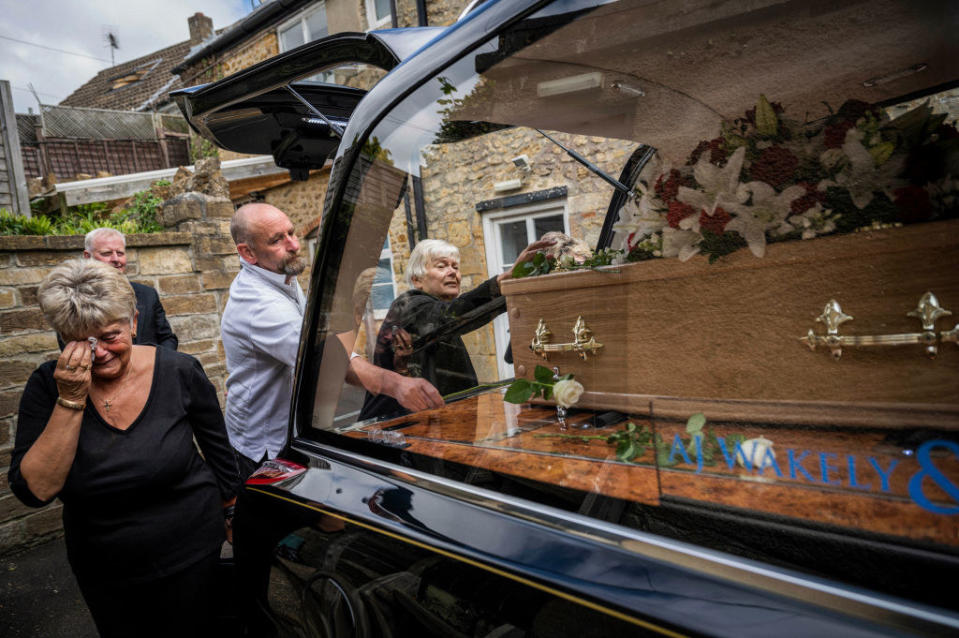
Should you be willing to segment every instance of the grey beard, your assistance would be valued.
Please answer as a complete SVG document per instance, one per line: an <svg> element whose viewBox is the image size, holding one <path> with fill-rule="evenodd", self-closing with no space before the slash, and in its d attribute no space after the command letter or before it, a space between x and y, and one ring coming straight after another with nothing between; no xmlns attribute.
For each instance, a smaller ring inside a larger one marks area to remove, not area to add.
<svg viewBox="0 0 959 638"><path fill-rule="evenodd" d="M306 260L301 257L293 257L284 264L282 269L284 274L288 276L297 276L305 270L306 266Z"/></svg>

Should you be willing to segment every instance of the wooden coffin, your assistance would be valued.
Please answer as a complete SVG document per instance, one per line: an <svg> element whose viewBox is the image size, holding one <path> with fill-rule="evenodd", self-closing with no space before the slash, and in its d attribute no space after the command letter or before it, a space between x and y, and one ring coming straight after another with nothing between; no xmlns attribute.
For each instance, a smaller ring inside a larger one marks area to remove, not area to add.
<svg viewBox="0 0 959 638"><path fill-rule="evenodd" d="M914 542L958 548L955 493L959 480L959 458L952 454L954 443L933 438L929 431L917 438L885 429L818 427L806 423L791 425L713 420L717 406L707 400L686 406L710 416L707 429L723 447L709 455L710 443L691 446L684 419L652 418L648 415L622 416L621 420L596 428L593 411L577 410L561 425L552 407L504 404L501 392L493 391L430 410L385 421L368 421L343 429L344 435L389 444L381 435L387 433L409 452L534 481L648 505L660 505L664 497L704 507L719 507L743 517L782 517L843 530L843 534L856 530ZM629 423L655 431L669 452L660 456L651 444L629 461L616 457L616 447L606 439ZM732 460L738 454L735 441L763 436L771 443L771 452L750 465ZM902 453L909 446L915 453Z"/></svg>
<svg viewBox="0 0 959 638"><path fill-rule="evenodd" d="M504 282L516 376L531 378L538 363L572 374L586 387L581 406L645 413L654 398L659 412L688 417L693 399L715 399L713 416L813 423L824 422L870 425L959 425L959 345L956 340L959 311L959 219L801 241L771 244L762 259L743 249L712 264L699 255L685 263L663 259L594 270L559 273ZM598 345L595 353L571 351L534 352L532 348L538 325L548 328L547 348L562 349L561 343L575 343L573 328L580 316ZM828 344L828 302L836 302L831 316L851 318L834 322L834 344ZM885 345L866 345L874 336Z"/></svg>

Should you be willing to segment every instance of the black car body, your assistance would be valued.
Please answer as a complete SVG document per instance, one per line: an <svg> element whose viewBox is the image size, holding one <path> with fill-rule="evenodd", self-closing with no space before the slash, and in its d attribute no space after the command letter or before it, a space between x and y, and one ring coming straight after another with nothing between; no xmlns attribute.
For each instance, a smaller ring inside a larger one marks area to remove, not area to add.
<svg viewBox="0 0 959 638"><path fill-rule="evenodd" d="M362 393L343 383L357 331L353 283L369 267L398 271L414 237L440 236L460 243L470 288L498 270L466 267L482 214L522 204L534 207L526 218L490 217L502 253L541 230L570 229L570 212L547 215L536 207L563 197L580 205L574 226L600 247L615 246L616 222L628 192L641 183L654 146L679 167L689 150L716 133L720 121L758 121L783 105L813 123L851 100L887 107L952 89L959 78L958 9L949 2L623 2L506 0L486 3L448 30L333 35L211 85L184 90L177 98L196 130L234 151L274 153L278 164L300 174L334 157L298 358L288 448L248 481L237 512L236 553L241 594L258 635L300 636L955 635L959 630L959 599L951 592L959 569L956 477L959 459L953 346L942 336L943 388L953 387L933 426L918 427L901 408L880 427L808 423L801 427L822 437L869 431L878 441L860 461L877 469L871 493L860 473L835 480L839 459L832 451L806 466L789 450L790 467L806 484L789 483L787 509L772 513L758 502L784 486L783 478L753 473L718 488L700 471L682 474L694 496L667 493L663 485L681 469L659 458L644 464L614 454L615 426L629 420L667 428L651 398L648 411L579 410L568 417L590 429L554 431L554 409L533 403L514 409L502 402L502 381L451 397L442 410L356 421ZM294 80L352 61L390 71L368 91ZM497 376L503 353L478 338L467 341L483 382ZM871 521L897 517L892 506L916 510L932 531L894 532ZM907 492L885 484L897 465L911 463L918 452L932 458ZM555 180L540 190L503 196L499 183L538 178ZM954 149L937 156L921 169L955 177ZM578 448L525 448L512 441L567 441L582 435ZM609 476L622 476L633 497L601 487ZM757 499L755 508L723 501L726 489ZM794 512L821 497L831 505L810 518ZM471 165L443 158L476 143ZM779 426L773 418L749 424L776 439ZM466 190L475 206L449 212ZM612 441L597 461L591 450ZM502 303L486 309L489 318L503 310ZM498 267L509 267L509 255L499 254ZM540 169L549 158L560 168Z"/></svg>

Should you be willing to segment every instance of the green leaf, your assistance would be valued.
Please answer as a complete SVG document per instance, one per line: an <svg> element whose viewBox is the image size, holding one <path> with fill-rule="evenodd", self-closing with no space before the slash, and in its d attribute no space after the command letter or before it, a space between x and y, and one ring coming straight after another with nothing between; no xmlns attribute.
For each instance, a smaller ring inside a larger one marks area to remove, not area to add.
<svg viewBox="0 0 959 638"><path fill-rule="evenodd" d="M541 389L542 393L544 399L547 400L551 399L553 395L553 386L549 385L541 385L537 384L537 387Z"/></svg>
<svg viewBox="0 0 959 638"><path fill-rule="evenodd" d="M530 400L533 395L533 385L530 381L521 378L516 380L510 385L505 394L504 400L511 403L524 403Z"/></svg>
<svg viewBox="0 0 959 638"><path fill-rule="evenodd" d="M686 428L687 433L695 435L701 432L706 422L706 417L702 412L691 415L687 421Z"/></svg>
<svg viewBox="0 0 959 638"><path fill-rule="evenodd" d="M772 106L764 95L760 95L759 101L756 106L755 118L757 131L762 135L770 137L776 135L778 128L778 118Z"/></svg>
<svg viewBox="0 0 959 638"><path fill-rule="evenodd" d="M677 460L670 461L670 450L657 434L655 444L657 464L662 467L666 467L677 464Z"/></svg>
<svg viewBox="0 0 959 638"><path fill-rule="evenodd" d="M531 262L525 261L515 264L512 270L512 278L522 278L537 274L537 269Z"/></svg>
<svg viewBox="0 0 959 638"><path fill-rule="evenodd" d="M868 149L869 153L873 157L876 167L880 166L886 162L891 156L895 149L895 145L891 142L887 141L879 144Z"/></svg>
<svg viewBox="0 0 959 638"><path fill-rule="evenodd" d="M534 376L537 382L545 384L554 384L554 374L552 370L542 365L536 365L534 372Z"/></svg>

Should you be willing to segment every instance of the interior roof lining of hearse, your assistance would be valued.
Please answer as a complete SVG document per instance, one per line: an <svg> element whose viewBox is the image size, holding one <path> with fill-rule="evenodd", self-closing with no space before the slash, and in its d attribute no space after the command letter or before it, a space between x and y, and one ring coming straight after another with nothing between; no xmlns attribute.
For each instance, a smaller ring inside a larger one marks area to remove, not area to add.
<svg viewBox="0 0 959 638"><path fill-rule="evenodd" d="M851 98L876 104L954 84L959 76L959 3L936 0L918 3L899 0L841 0L826 2L790 1L653 3L628 0L602 7L528 47L485 72L491 88L480 98L465 103L461 117L498 122L497 115L508 114L510 124L641 141L668 152L670 146L683 153L718 132L720 122L741 116L761 94L781 103L798 118L817 119ZM547 108L556 97L537 97L536 88L540 82L593 71L604 74L599 90L569 92L563 95L564 109ZM635 25L629 29L615 28L615 24ZM923 64L922 71L909 72Z"/></svg>

